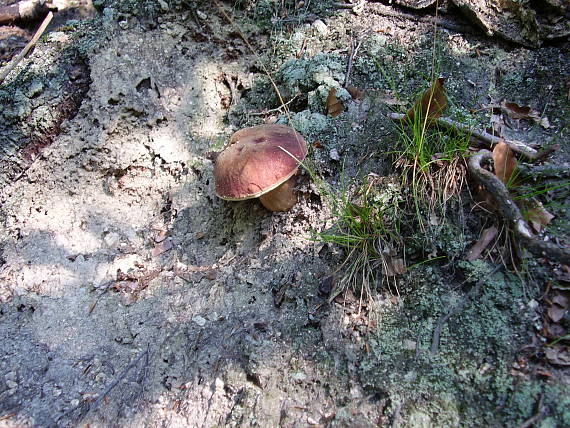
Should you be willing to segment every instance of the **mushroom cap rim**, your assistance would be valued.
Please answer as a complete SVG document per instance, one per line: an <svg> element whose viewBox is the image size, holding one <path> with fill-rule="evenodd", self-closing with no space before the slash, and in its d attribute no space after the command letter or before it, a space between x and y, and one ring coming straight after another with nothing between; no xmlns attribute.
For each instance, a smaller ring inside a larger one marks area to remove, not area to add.
<svg viewBox="0 0 570 428"><path fill-rule="evenodd" d="M229 197L220 195L216 192L217 196L223 200L234 201L239 201L257 198L275 189L291 178L291 177L297 173L298 169L299 168L295 168L292 172L276 183L260 191L253 194L248 195L241 197Z"/></svg>

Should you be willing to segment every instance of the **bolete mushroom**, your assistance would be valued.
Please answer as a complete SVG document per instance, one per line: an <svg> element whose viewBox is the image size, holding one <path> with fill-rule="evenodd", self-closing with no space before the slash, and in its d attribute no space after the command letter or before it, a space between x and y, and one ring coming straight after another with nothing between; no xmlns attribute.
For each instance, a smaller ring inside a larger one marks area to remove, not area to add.
<svg viewBox="0 0 570 428"><path fill-rule="evenodd" d="M214 175L216 184L216 192L219 197L225 200L236 201L254 198L259 198L262 204L270 211L287 211L295 205L297 198L293 191L295 175L301 162L307 154L307 146L302 136L293 129L284 125L266 124L247 128L240 130L233 134L226 149L218 155L215 161Z"/></svg>

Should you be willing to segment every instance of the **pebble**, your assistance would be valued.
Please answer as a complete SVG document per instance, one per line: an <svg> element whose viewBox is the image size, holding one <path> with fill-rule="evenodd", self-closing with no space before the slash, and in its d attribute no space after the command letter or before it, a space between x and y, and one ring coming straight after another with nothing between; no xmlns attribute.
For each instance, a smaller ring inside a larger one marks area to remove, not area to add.
<svg viewBox="0 0 570 428"><path fill-rule="evenodd" d="M193 323L194 322L201 327L202 327L206 324L207 320L201 316L198 315L192 318Z"/></svg>
<svg viewBox="0 0 570 428"><path fill-rule="evenodd" d="M199 19L203 20L207 20L208 19L208 15L203 12L199 10L196 10L196 15L197 15Z"/></svg>
<svg viewBox="0 0 570 428"><path fill-rule="evenodd" d="M339 161L340 159L340 155L337 149L331 149L329 153L330 158L335 161Z"/></svg>
<svg viewBox="0 0 570 428"><path fill-rule="evenodd" d="M12 380L6 380L6 385L7 385L9 389L16 389L18 387L18 383Z"/></svg>
<svg viewBox="0 0 570 428"><path fill-rule="evenodd" d="M318 19L313 22L313 25L317 32L321 35L326 36L329 32L327 25L322 21L323 20Z"/></svg>

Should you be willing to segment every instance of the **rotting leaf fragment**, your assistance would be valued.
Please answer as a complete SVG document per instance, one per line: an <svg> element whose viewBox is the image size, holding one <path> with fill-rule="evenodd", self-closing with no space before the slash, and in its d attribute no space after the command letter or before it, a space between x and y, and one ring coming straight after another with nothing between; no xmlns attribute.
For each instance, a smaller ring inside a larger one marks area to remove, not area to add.
<svg viewBox="0 0 570 428"><path fill-rule="evenodd" d="M340 115L344 111L344 107L341 101L337 98L336 93L336 88L331 88L327 97L326 104L327 114L334 118Z"/></svg>
<svg viewBox="0 0 570 428"><path fill-rule="evenodd" d="M542 117L539 111L534 110L528 106L520 106L516 103L503 101L501 104L501 110L511 118L514 119L524 119L533 120L547 130L550 126L549 121L547 117Z"/></svg>
<svg viewBox="0 0 570 428"><path fill-rule="evenodd" d="M447 98L444 86L445 78L441 77L435 80L430 88L424 92L411 109L410 109L404 118L412 122L417 114L423 120L427 115L428 121L434 121L441 116L447 105Z"/></svg>

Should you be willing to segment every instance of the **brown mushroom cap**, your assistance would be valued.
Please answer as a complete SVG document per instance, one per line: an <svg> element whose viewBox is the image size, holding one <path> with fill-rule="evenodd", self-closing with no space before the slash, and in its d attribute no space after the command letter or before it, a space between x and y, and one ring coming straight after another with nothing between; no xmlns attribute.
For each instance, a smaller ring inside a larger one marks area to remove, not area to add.
<svg viewBox="0 0 570 428"><path fill-rule="evenodd" d="M231 138L229 146L217 157L214 170L214 175L216 183L216 192L219 197L226 200L242 200L258 197L274 189L283 183L296 173L299 164L305 157L307 153L307 146L302 136L293 129L284 125L266 124L238 130Z"/></svg>

